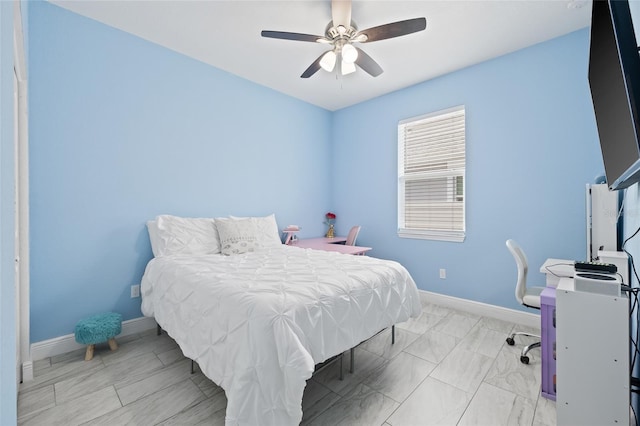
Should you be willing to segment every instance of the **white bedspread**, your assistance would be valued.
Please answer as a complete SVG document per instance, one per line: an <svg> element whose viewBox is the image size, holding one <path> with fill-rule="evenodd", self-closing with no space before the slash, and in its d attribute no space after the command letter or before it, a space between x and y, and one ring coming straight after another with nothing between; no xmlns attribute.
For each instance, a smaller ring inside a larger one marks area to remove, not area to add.
<svg viewBox="0 0 640 426"><path fill-rule="evenodd" d="M421 310L417 288L410 274L398 262L285 246L234 256L213 255L201 256L171 256L156 258L149 262L141 283L143 315L155 318L158 323L180 346L185 356L197 361L204 374L224 389L227 397L226 425L297 425L302 419L301 403L306 380L311 377L315 365L360 343L386 327L419 315Z"/></svg>

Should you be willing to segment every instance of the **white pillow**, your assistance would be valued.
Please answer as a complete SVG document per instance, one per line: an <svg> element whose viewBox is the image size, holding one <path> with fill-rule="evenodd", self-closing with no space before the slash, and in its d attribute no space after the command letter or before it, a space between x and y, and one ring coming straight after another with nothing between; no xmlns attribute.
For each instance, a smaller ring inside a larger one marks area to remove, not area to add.
<svg viewBox="0 0 640 426"><path fill-rule="evenodd" d="M235 255L254 251L258 247L256 227L251 218L216 218L215 221L220 241L222 254L227 255Z"/></svg>
<svg viewBox="0 0 640 426"><path fill-rule="evenodd" d="M152 241L152 248L155 257L173 255L199 255L220 254L220 244L214 219L208 218L186 218L169 215L161 215L156 218L157 234L157 246L154 250Z"/></svg>
<svg viewBox="0 0 640 426"><path fill-rule="evenodd" d="M161 241L158 232L157 220L151 220L147 222L147 226L152 252L155 257L159 257L159 253L161 249Z"/></svg>
<svg viewBox="0 0 640 426"><path fill-rule="evenodd" d="M270 247L283 245L282 243L279 231L275 217L275 213L264 217L249 217L245 218L230 216L231 220L237 220L250 219L255 226L256 240L258 247Z"/></svg>

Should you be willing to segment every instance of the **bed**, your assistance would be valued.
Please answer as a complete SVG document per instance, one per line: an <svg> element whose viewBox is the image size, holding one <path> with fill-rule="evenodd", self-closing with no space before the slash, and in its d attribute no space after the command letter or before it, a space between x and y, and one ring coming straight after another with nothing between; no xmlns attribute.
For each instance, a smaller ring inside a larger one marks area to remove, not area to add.
<svg viewBox="0 0 640 426"><path fill-rule="evenodd" d="M178 344L186 357L196 360L204 374L225 390L228 401L225 420L227 425L297 425L302 419L301 403L304 388L316 365L359 344L383 329L421 314L421 306L416 285L407 270L396 262L365 256L353 256L282 245L274 218L230 218L200 219L197 229L177 230L166 224L166 217L160 216L148 224L154 257L147 265L141 284L143 315L152 317ZM171 245L187 249L160 250Z"/></svg>

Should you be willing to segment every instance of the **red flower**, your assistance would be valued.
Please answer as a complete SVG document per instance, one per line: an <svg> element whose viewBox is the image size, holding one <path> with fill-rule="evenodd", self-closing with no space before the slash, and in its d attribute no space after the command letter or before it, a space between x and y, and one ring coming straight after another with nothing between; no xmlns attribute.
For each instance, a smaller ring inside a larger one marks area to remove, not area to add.
<svg viewBox="0 0 640 426"><path fill-rule="evenodd" d="M336 214L332 212L329 212L325 214L326 220L327 221L323 222L329 225L332 225L336 218Z"/></svg>

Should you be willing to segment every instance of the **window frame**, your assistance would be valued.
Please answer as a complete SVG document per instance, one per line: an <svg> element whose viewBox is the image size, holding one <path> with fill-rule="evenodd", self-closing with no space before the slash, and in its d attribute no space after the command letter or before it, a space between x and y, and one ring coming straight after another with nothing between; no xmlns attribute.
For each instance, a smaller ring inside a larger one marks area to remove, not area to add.
<svg viewBox="0 0 640 426"><path fill-rule="evenodd" d="M430 240L456 242L463 242L466 235L466 120L466 109L464 105L445 109L399 121L398 126L398 174L397 227L398 236L402 238L425 239ZM404 169L405 135L404 131L407 126L458 112L462 112L462 116L464 132L464 163L462 167L443 170L424 171L411 173L406 173ZM409 228L405 226L405 185L407 181L423 179L427 177L431 179L436 178L446 178L458 180L459 175L462 179L462 183L453 183L454 188L450 194L446 192L446 197L450 199L462 197L462 229L425 229ZM461 188L462 194L458 193Z"/></svg>

